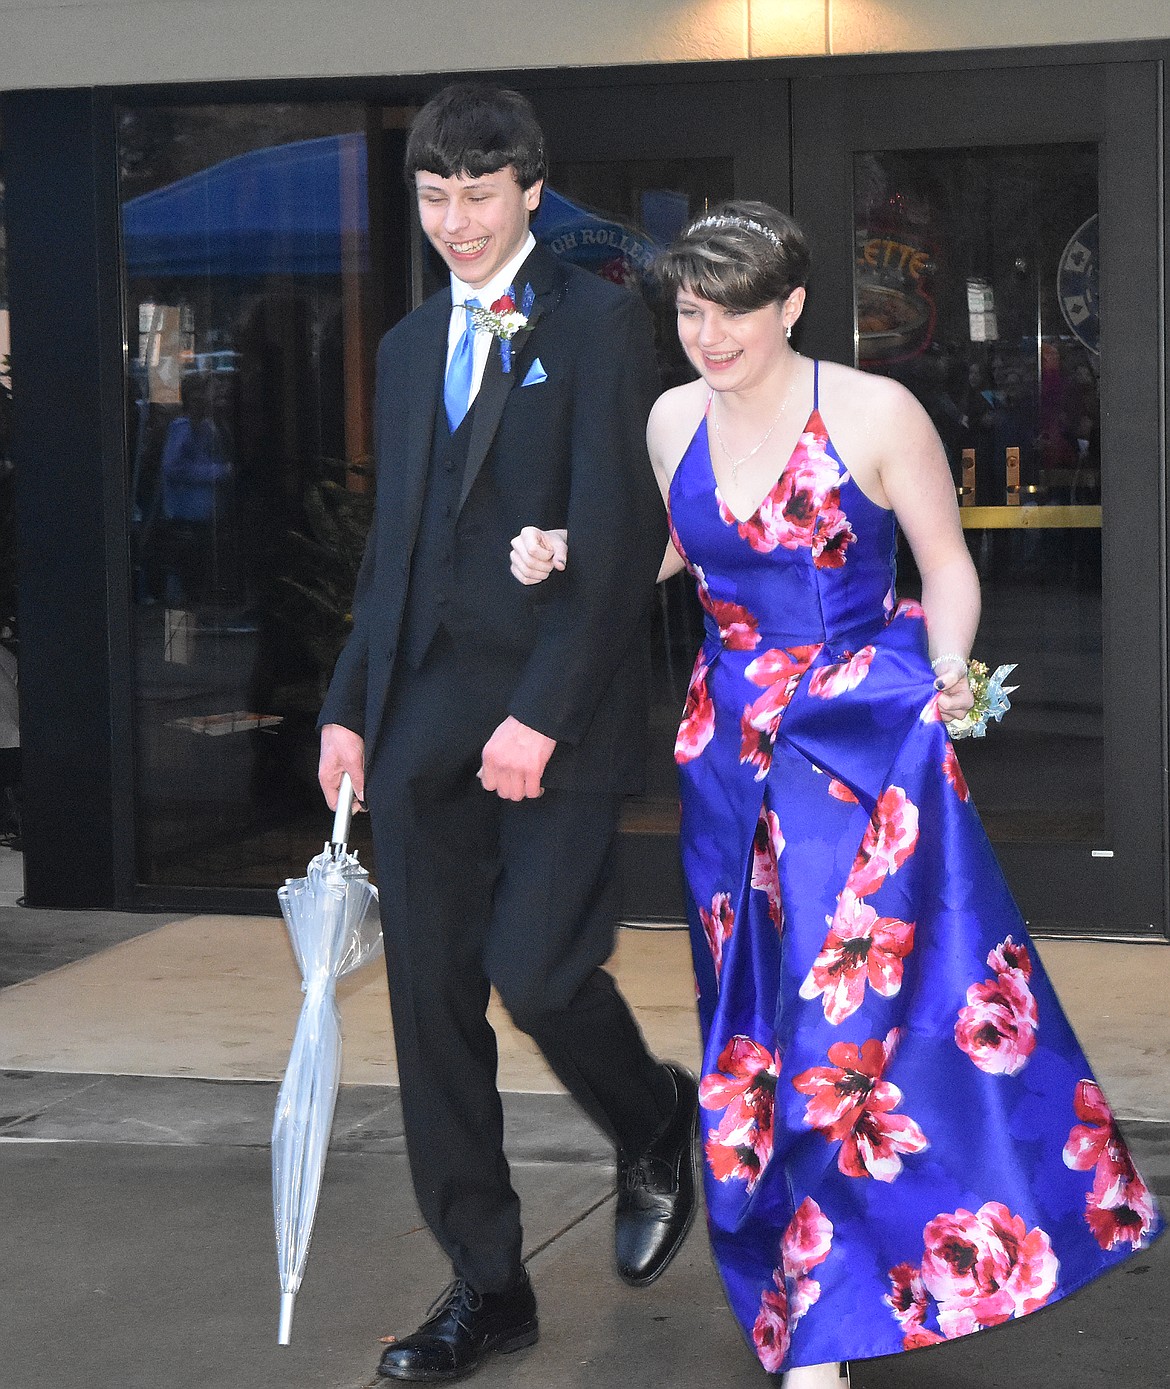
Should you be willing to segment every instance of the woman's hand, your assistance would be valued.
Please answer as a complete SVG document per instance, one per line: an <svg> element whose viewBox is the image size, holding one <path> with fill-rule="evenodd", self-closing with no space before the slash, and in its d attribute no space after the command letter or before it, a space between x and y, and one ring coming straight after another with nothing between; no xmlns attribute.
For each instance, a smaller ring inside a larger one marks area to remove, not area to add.
<svg viewBox="0 0 1170 1389"><path fill-rule="evenodd" d="M967 665L956 658L941 660L937 666L932 667L935 671L935 687L938 691L938 709L940 717L947 723L960 719L970 711L974 703L974 697L967 678Z"/></svg>
<svg viewBox="0 0 1170 1389"><path fill-rule="evenodd" d="M510 562L511 572L518 581L526 585L534 585L546 580L554 570L565 570L568 550L567 542L568 534L566 529L543 530L530 526L525 528L511 541Z"/></svg>

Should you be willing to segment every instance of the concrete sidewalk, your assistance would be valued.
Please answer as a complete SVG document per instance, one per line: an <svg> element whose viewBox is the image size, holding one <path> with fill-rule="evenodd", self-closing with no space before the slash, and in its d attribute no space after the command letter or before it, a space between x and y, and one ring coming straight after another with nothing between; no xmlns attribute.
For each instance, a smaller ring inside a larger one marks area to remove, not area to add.
<svg viewBox="0 0 1170 1389"><path fill-rule="evenodd" d="M276 1347L277 1289L267 1146L275 1083L28 1068L0 1071L0 1389L362 1389L373 1384L381 1334L410 1332L449 1276L410 1196L396 1088L386 1084L349 1084L342 1091L317 1227L289 1348ZM489 1362L472 1382L515 1389L750 1389L768 1382L733 1326L710 1262L700 1221L668 1274L646 1290L630 1290L612 1272L613 1164L602 1140L562 1094L535 1091L506 1094L509 1151L525 1210L527 1251L541 1309L542 1339L533 1349ZM853 1389L1158 1389L1170 1382L1170 1241L1164 1241L1066 1301L1023 1321L940 1348L853 1366ZM30 913L16 906L10 864L0 860L0 970L35 983L46 964L66 983L101 978L70 963L158 927L166 918L113 917L105 934L97 914ZM1162 1111L1166 1085L1150 1094L1167 1027L1153 1033L1139 997L1165 965L1160 951L1149 946L1128 1007L1098 1038L1107 1063L1147 1078L1131 1092L1141 1103L1124 1127L1140 1165L1166 1207L1170 1201L1170 1114ZM66 988L34 995L53 1002L55 1026L66 1041L79 1033ZM0 1045L18 1051L22 1043L2 1031L21 1010L0 1011ZM1097 978L1107 974L1111 947L1094 946ZM36 952L12 950L12 942L41 941Z"/></svg>
<svg viewBox="0 0 1170 1389"><path fill-rule="evenodd" d="M267 1143L275 1085L112 1077L8 1074L2 1080L0 1276L0 1385L7 1389L42 1389L75 1383L96 1389L357 1389L373 1384L379 1333L411 1331L448 1273L411 1199L396 1091L382 1087L347 1087L343 1092L314 1242L289 1349L275 1345L277 1300ZM612 1271L612 1166L603 1144L564 1096L509 1095L507 1140L525 1210L528 1258L541 1306L542 1340L533 1350L489 1362L475 1383L519 1389L659 1389L750 1389L767 1381L730 1322L699 1223L667 1275L646 1290L628 1290ZM1163 1241L1113 1274L1042 1314L948 1347L854 1366L854 1389L1007 1389L1155 1389L1168 1383L1170 1241ZM1170 1197L1170 1125L1140 1124L1126 1129L1139 1161L1165 1203Z"/></svg>

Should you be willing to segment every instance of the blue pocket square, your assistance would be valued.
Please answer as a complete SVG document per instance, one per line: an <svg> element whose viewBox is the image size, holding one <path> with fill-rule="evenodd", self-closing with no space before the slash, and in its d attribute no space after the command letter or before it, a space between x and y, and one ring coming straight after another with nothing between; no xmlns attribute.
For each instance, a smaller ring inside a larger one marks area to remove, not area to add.
<svg viewBox="0 0 1170 1389"><path fill-rule="evenodd" d="M539 358L536 358L532 363L524 379L521 383L522 387L538 384L547 380L547 375Z"/></svg>

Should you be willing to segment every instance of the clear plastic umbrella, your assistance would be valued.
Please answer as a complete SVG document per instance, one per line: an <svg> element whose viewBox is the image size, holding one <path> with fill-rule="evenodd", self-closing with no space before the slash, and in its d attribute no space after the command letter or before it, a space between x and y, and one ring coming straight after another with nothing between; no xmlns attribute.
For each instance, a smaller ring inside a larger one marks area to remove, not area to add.
<svg viewBox="0 0 1170 1389"><path fill-rule="evenodd" d="M287 881L277 894L302 977L305 995L284 1079L277 1100L271 1140L274 1218L281 1293L278 1344L289 1345L295 1299L303 1278L323 1175L341 1071L342 1035L336 999L336 982L369 961L381 948L376 889L355 854L346 852L352 804L352 785L347 774L342 781L331 840L309 864L306 877Z"/></svg>

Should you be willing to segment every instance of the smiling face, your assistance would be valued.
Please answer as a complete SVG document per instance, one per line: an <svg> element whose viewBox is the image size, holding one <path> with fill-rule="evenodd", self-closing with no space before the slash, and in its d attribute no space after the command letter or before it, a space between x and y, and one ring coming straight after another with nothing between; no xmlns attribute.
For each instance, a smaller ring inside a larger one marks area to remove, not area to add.
<svg viewBox="0 0 1170 1389"><path fill-rule="evenodd" d="M420 170L415 176L419 212L422 229L451 271L461 280L479 290L520 250L528 233L529 217L539 204L542 181L521 189L512 165L495 172L478 176L457 175L446 177Z"/></svg>
<svg viewBox="0 0 1170 1389"><path fill-rule="evenodd" d="M692 364L714 390L745 389L767 377L790 350L785 332L799 317L804 303L804 289L796 288L784 302L773 302L751 312L740 312L726 308L683 288L676 295L677 324L680 341Z"/></svg>

